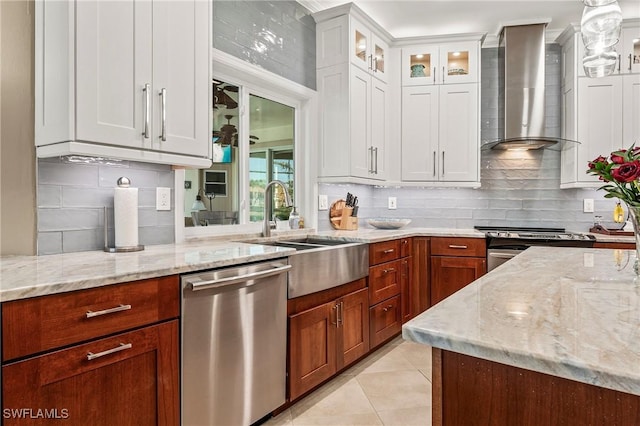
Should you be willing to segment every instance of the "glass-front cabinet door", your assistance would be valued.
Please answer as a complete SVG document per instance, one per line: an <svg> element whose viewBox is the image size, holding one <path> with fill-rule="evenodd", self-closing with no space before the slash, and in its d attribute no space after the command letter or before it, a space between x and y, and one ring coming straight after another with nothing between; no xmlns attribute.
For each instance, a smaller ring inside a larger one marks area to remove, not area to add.
<svg viewBox="0 0 640 426"><path fill-rule="evenodd" d="M352 16L351 21L351 41L350 39L351 62L360 68L375 76L381 80L386 82L385 57L389 46L366 27L366 26Z"/></svg>
<svg viewBox="0 0 640 426"><path fill-rule="evenodd" d="M404 86L425 85L437 84L438 56L438 45L423 45L408 47L402 49L402 82Z"/></svg>
<svg viewBox="0 0 640 426"><path fill-rule="evenodd" d="M477 69L478 57L477 42L457 42L449 44L440 45L440 68L442 84L451 84L477 82L478 80Z"/></svg>

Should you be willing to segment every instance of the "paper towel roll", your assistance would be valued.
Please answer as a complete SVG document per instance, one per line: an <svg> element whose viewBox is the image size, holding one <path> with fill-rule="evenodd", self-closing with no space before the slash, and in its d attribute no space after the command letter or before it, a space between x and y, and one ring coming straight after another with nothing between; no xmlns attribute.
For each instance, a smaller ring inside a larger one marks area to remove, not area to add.
<svg viewBox="0 0 640 426"><path fill-rule="evenodd" d="M115 238L115 244L116 248L133 247L138 245L138 188L116 187L114 197L114 216Z"/></svg>

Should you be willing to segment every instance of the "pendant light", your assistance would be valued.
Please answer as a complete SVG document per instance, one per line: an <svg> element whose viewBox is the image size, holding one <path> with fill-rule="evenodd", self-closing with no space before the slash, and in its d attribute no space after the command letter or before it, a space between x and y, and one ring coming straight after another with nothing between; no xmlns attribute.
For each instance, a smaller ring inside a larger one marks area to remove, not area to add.
<svg viewBox="0 0 640 426"><path fill-rule="evenodd" d="M622 13L616 0L583 0L585 5L581 22L581 34L585 49L583 60L584 73L589 77L603 77L613 73L618 59L614 46L618 43L621 31Z"/></svg>

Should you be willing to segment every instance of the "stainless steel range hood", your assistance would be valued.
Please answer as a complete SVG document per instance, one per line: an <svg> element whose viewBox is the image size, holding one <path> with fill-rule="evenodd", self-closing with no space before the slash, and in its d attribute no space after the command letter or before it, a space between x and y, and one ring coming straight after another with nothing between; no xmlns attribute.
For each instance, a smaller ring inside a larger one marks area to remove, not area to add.
<svg viewBox="0 0 640 426"><path fill-rule="evenodd" d="M524 25L506 26L501 30L499 47L498 140L486 143L481 147L485 149L520 149L525 150L552 147L560 150L562 138L545 135L545 23Z"/></svg>

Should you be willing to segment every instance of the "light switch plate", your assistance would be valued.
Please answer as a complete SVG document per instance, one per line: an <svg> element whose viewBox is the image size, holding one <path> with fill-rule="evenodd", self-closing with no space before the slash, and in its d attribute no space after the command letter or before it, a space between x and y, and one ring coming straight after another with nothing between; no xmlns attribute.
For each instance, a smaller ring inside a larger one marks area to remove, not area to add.
<svg viewBox="0 0 640 426"><path fill-rule="evenodd" d="M161 187L156 187L156 210L160 211L165 210L171 210L171 188Z"/></svg>
<svg viewBox="0 0 640 426"><path fill-rule="evenodd" d="M396 197L388 197L388 209L397 209L397 201Z"/></svg>
<svg viewBox="0 0 640 426"><path fill-rule="evenodd" d="M593 213L594 211L594 199L584 199L583 202L583 212L586 213Z"/></svg>
<svg viewBox="0 0 640 426"><path fill-rule="evenodd" d="M319 195L318 198L318 210L328 210L328 196L326 195Z"/></svg>

